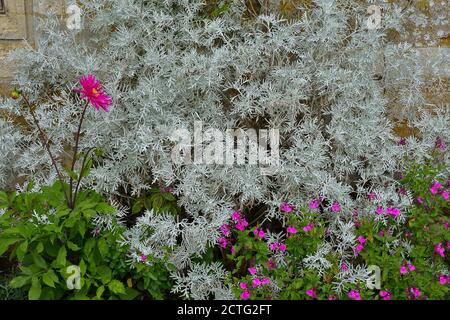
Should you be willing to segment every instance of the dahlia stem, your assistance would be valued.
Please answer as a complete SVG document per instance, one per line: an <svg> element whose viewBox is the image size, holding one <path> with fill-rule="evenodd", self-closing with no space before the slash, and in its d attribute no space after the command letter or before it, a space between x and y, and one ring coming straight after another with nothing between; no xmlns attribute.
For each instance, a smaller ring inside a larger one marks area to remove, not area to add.
<svg viewBox="0 0 450 320"><path fill-rule="evenodd" d="M32 116L34 122L40 134L39 135L42 143L43 143L46 150L50 157L52 164L54 167L61 185L62 190L64 194L67 205L70 207L70 200L66 192L64 185L64 180L62 175L58 167L55 159L49 145L49 141L44 131L41 127L35 113L31 104L23 92L22 96L29 109Z"/></svg>
<svg viewBox="0 0 450 320"><path fill-rule="evenodd" d="M75 188L75 192L73 198L73 202L75 205L77 197L82 178L83 178L82 174L87 160L89 156L89 153L95 149L96 148L92 148L88 150L83 160L79 176L77 180L77 183Z"/></svg>
<svg viewBox="0 0 450 320"><path fill-rule="evenodd" d="M75 205L73 195L73 180L72 173L74 170L77 160L78 149L79 147L79 142L81 134L82 125L89 103L87 100L86 103L83 109L78 127L78 129L75 136L75 143L72 162L71 168L70 183L70 191L69 189L70 195L70 199L71 203L70 207L73 209ZM81 176L81 171L80 174Z"/></svg>

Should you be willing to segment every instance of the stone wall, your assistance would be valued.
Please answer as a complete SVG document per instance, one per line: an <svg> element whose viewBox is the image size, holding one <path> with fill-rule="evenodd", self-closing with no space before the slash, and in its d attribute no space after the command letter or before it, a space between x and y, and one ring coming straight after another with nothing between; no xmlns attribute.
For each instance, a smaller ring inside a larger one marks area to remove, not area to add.
<svg viewBox="0 0 450 320"><path fill-rule="evenodd" d="M7 55L10 51L27 45L34 45L36 19L42 17L42 13L53 10L63 17L65 13L63 4L64 0L0 0L0 93L4 93L9 85L11 78L13 66L9 66L2 63Z"/></svg>

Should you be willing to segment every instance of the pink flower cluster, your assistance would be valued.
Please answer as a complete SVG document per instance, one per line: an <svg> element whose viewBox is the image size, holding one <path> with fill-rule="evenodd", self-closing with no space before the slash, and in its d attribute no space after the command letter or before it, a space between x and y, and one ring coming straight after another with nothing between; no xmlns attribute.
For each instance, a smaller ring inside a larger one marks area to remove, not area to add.
<svg viewBox="0 0 450 320"><path fill-rule="evenodd" d="M392 293L386 290L381 290L379 293L380 297L384 298L382 299L385 300L391 300L392 296Z"/></svg>
<svg viewBox="0 0 450 320"><path fill-rule="evenodd" d="M231 235L231 229L230 225L226 224L224 224L219 228L222 235L222 236L217 239L217 242L220 247L225 249L228 245L229 241L228 237L232 236ZM244 231L248 225L248 223L245 218L242 217L240 212L236 211L234 212L233 212L231 216L233 221L235 225L234 226L237 230ZM233 246L230 251L234 254L235 253L234 248ZM262 234L264 234L265 233L261 230Z"/></svg>
<svg viewBox="0 0 450 320"><path fill-rule="evenodd" d="M269 246L270 250L275 251L283 251L283 253L286 249L286 245L284 243L280 243L276 242L275 243L271 243Z"/></svg>
<svg viewBox="0 0 450 320"><path fill-rule="evenodd" d="M435 252L441 256L441 257L445 257L445 249L443 245L442 246L442 242L439 242L435 247Z"/></svg>
<svg viewBox="0 0 450 320"><path fill-rule="evenodd" d="M264 238L265 234L265 232L261 229L255 228L253 231L253 235L254 233L255 237L262 238L260 239Z"/></svg>
<svg viewBox="0 0 450 320"><path fill-rule="evenodd" d="M431 194L435 195L439 194L441 195L443 199L448 201L450 199L450 195L449 190L445 189L443 189L443 187L441 183L437 181L436 181L431 185L430 190Z"/></svg>
<svg viewBox="0 0 450 320"><path fill-rule="evenodd" d="M264 276L255 276L257 277L253 278L251 283L253 288L261 287L262 286L267 285L270 283L270 279ZM240 294L241 299L246 300L250 298L251 294L248 283L246 282L242 282L239 284L240 288L244 291ZM256 267L251 267L247 269L251 275L256 275L257 271Z"/></svg>
<svg viewBox="0 0 450 320"><path fill-rule="evenodd" d="M379 215L384 214L386 214L391 216L394 218L398 217L399 216L401 212L400 209L393 207L387 207L385 210L382 206L378 206L375 212Z"/></svg>
<svg viewBox="0 0 450 320"><path fill-rule="evenodd" d="M408 263L407 264L400 266L400 274L403 275L404 275L410 272L411 271L413 271L417 268L413 265Z"/></svg>
<svg viewBox="0 0 450 320"><path fill-rule="evenodd" d="M355 290L351 290L348 294L348 297L353 300L361 300L361 297L359 291Z"/></svg>
<svg viewBox="0 0 450 320"><path fill-rule="evenodd" d="M242 217L240 212L236 211L232 213L232 218L235 223L235 228L240 231L244 231L248 225L248 223L245 218Z"/></svg>
<svg viewBox="0 0 450 320"><path fill-rule="evenodd" d="M364 246L363 246L367 241L367 239L360 235L359 235L357 239L359 243L357 245L354 250L356 255L357 255L363 250Z"/></svg>
<svg viewBox="0 0 450 320"><path fill-rule="evenodd" d="M407 288L406 291L407 294L410 299L416 299L420 297L421 296L421 292L418 288L414 287L410 287L412 288Z"/></svg>

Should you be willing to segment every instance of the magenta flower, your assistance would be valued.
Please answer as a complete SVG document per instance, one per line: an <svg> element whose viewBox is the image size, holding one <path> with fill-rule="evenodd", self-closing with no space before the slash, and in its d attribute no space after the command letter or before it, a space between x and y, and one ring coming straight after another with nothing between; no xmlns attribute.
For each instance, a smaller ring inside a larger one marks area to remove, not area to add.
<svg viewBox="0 0 450 320"><path fill-rule="evenodd" d="M382 230L377 234L381 237L384 237L385 233L385 232L386 231Z"/></svg>
<svg viewBox="0 0 450 320"><path fill-rule="evenodd" d="M228 237L230 234L230 229L229 225L225 224L221 226L220 229L220 230L224 236Z"/></svg>
<svg viewBox="0 0 450 320"><path fill-rule="evenodd" d="M262 285L260 284L262 284L260 279L258 278L256 278L252 280L252 284L253 288L260 286Z"/></svg>
<svg viewBox="0 0 450 320"><path fill-rule="evenodd" d="M335 296L330 296L329 295L328 300L332 301L330 300L337 300Z"/></svg>
<svg viewBox="0 0 450 320"><path fill-rule="evenodd" d="M309 203L309 208L312 209L316 209L318 208L320 203L318 199L313 199L315 200L311 200Z"/></svg>
<svg viewBox="0 0 450 320"><path fill-rule="evenodd" d="M148 258L148 256L143 254L140 256L140 261L143 262L145 262Z"/></svg>
<svg viewBox="0 0 450 320"><path fill-rule="evenodd" d="M232 218L234 221L238 221L241 219L241 215L240 212L236 211L235 210L232 214Z"/></svg>
<svg viewBox="0 0 450 320"><path fill-rule="evenodd" d="M367 195L368 199L372 201L377 199L377 196L375 192L372 192Z"/></svg>
<svg viewBox="0 0 450 320"><path fill-rule="evenodd" d="M392 296L391 292L382 290L379 293L379 294L383 299L384 300L391 300L391 294Z"/></svg>
<svg viewBox="0 0 450 320"><path fill-rule="evenodd" d="M417 203L419 204L423 204L424 203L424 199L422 197L418 196L416 199Z"/></svg>
<svg viewBox="0 0 450 320"><path fill-rule="evenodd" d="M238 221L235 226L237 230L244 231L247 226L248 226L248 223L245 218L243 218L239 220Z"/></svg>
<svg viewBox="0 0 450 320"><path fill-rule="evenodd" d="M270 250L274 251L278 249L278 243L271 243L269 247L270 249Z"/></svg>
<svg viewBox="0 0 450 320"><path fill-rule="evenodd" d="M450 281L450 278L445 275L442 275L442 273L439 277L439 282L442 286L443 285L447 284L448 281Z"/></svg>
<svg viewBox="0 0 450 320"><path fill-rule="evenodd" d="M403 275L408 273L408 268L407 270L406 266L400 266L400 274Z"/></svg>
<svg viewBox="0 0 450 320"><path fill-rule="evenodd" d="M239 285L241 289L245 289L244 290L248 288L248 284L245 282L241 282Z"/></svg>
<svg viewBox="0 0 450 320"><path fill-rule="evenodd" d="M333 202L333 203L331 207L331 211L337 213L335 212L339 212L341 211L341 207L339 203L337 201Z"/></svg>
<svg viewBox="0 0 450 320"><path fill-rule="evenodd" d="M443 192L442 190L441 196L442 196L444 200L449 200L450 197L449 194L448 190L444 190Z"/></svg>
<svg viewBox="0 0 450 320"><path fill-rule="evenodd" d="M255 275L257 273L257 269L255 267L252 267L248 268L248 270L251 275Z"/></svg>
<svg viewBox="0 0 450 320"><path fill-rule="evenodd" d="M399 215L400 215L400 210L398 208L390 207L386 209L386 213L390 215L395 218Z"/></svg>
<svg viewBox="0 0 450 320"><path fill-rule="evenodd" d="M269 259L268 262L267 266L269 271L275 268L276 266L275 262L271 259Z"/></svg>
<svg viewBox="0 0 450 320"><path fill-rule="evenodd" d="M292 226L288 226L287 229L287 233L290 234L295 234L297 233L297 229L296 228Z"/></svg>
<svg viewBox="0 0 450 320"><path fill-rule="evenodd" d="M443 223L444 229L448 230L446 229L449 229L449 222L445 222Z"/></svg>
<svg viewBox="0 0 450 320"><path fill-rule="evenodd" d="M270 283L270 279L266 277L263 277L261 280L261 285L266 285Z"/></svg>
<svg viewBox="0 0 450 320"><path fill-rule="evenodd" d="M414 299L416 299L420 297L421 296L421 292L418 288L412 287L411 288L407 288L406 291L408 295Z"/></svg>
<svg viewBox="0 0 450 320"><path fill-rule="evenodd" d="M347 271L348 269L348 267L346 263L344 262L343 262L340 267L341 271Z"/></svg>
<svg viewBox="0 0 450 320"><path fill-rule="evenodd" d="M363 249L364 248L363 245L359 244L355 247L355 251L354 249L356 255L358 255Z"/></svg>
<svg viewBox="0 0 450 320"><path fill-rule="evenodd" d="M253 230L253 234L257 237L262 238L264 238L265 234L265 232L261 229L256 228Z"/></svg>
<svg viewBox="0 0 450 320"><path fill-rule="evenodd" d="M220 237L217 241L220 247L222 248L226 248L228 243L228 239L224 237Z"/></svg>
<svg viewBox="0 0 450 320"><path fill-rule="evenodd" d="M311 223L309 224L304 227L303 226L303 230L304 232L308 232L312 230L314 226L314 225L315 224Z"/></svg>
<svg viewBox="0 0 450 320"><path fill-rule="evenodd" d="M106 94L102 87L101 82L93 75L90 74L82 77L79 81L82 87L81 89L79 88L74 89L74 91L81 94L81 99L86 100L90 103L99 111L101 107L105 112L110 112L109 107L112 103L112 98Z"/></svg>
<svg viewBox="0 0 450 320"><path fill-rule="evenodd" d="M242 300L246 300L250 298L250 292L246 290L247 291L242 292L240 296Z"/></svg>
<svg viewBox="0 0 450 320"><path fill-rule="evenodd" d="M358 235L358 239L357 237L359 243L362 245L366 243L367 239L360 235L359 237Z"/></svg>
<svg viewBox="0 0 450 320"><path fill-rule="evenodd" d="M278 247L280 251L285 251L286 249L286 245L283 243L279 244L279 247Z"/></svg>
<svg viewBox="0 0 450 320"><path fill-rule="evenodd" d="M406 267L411 271L413 271L417 268L415 266L408 263L407 262Z"/></svg>
<svg viewBox="0 0 450 320"><path fill-rule="evenodd" d="M435 252L441 256L441 257L445 257L445 249L442 244L442 242L439 242L435 247Z"/></svg>
<svg viewBox="0 0 450 320"><path fill-rule="evenodd" d="M360 293L356 290L352 290L348 293L348 297L353 300L361 300L361 298Z"/></svg>
<svg viewBox="0 0 450 320"><path fill-rule="evenodd" d="M437 148L442 151L445 151L446 147L445 141L440 137L439 136L436 140L435 144L436 148Z"/></svg>
<svg viewBox="0 0 450 320"><path fill-rule="evenodd" d="M313 288L306 290L306 295L307 295L312 298L314 299L318 297L317 296L316 292L314 288Z"/></svg>
<svg viewBox="0 0 450 320"><path fill-rule="evenodd" d="M384 208L382 206L378 206L376 210L376 214L380 215L384 213Z"/></svg>
<svg viewBox="0 0 450 320"><path fill-rule="evenodd" d="M402 139L401 137L397 143L397 145L400 145L398 146L402 145L406 145L406 140L403 136Z"/></svg>
<svg viewBox="0 0 450 320"><path fill-rule="evenodd" d="M286 202L282 202L280 206L280 210L283 212L289 213L293 211L294 209L294 207L288 203Z"/></svg>
<svg viewBox="0 0 450 320"><path fill-rule="evenodd" d="M439 182L435 181L432 185L430 189L430 192L433 194L437 194L442 187L442 186Z"/></svg>
<svg viewBox="0 0 450 320"><path fill-rule="evenodd" d="M231 248L231 253L234 254L236 253L235 247L233 245Z"/></svg>

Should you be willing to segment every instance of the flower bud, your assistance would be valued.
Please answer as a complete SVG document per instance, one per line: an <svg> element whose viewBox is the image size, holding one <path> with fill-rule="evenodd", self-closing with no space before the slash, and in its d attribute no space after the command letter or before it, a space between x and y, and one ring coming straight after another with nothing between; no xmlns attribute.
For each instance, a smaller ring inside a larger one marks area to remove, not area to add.
<svg viewBox="0 0 450 320"><path fill-rule="evenodd" d="M10 96L11 98L15 100L19 99L21 95L21 91L15 88L11 91Z"/></svg>

